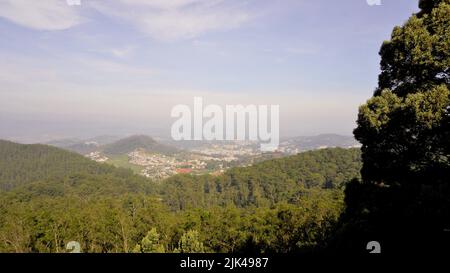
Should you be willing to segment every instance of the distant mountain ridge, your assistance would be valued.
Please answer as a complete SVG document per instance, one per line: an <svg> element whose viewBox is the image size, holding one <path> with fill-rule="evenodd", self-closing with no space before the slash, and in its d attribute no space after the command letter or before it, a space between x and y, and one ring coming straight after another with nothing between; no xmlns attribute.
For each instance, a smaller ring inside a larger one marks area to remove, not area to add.
<svg viewBox="0 0 450 273"><path fill-rule="evenodd" d="M170 145L162 144L151 137L146 135L134 135L123 138L116 136L100 136L82 140L80 139L64 139L47 142L45 144L71 151L84 155L98 151L110 156L127 154L135 150L140 149L145 151L170 155L178 152L178 149Z"/></svg>
<svg viewBox="0 0 450 273"><path fill-rule="evenodd" d="M49 145L61 148L70 147L78 144L85 143L90 144L95 143L99 146L109 144L121 139L121 137L119 136L107 135L100 135L102 136L97 136L89 138L84 139L76 138L69 138L59 139L48 141L41 144L44 144Z"/></svg>
<svg viewBox="0 0 450 273"><path fill-rule="evenodd" d="M106 145L116 141L121 138L118 136L113 136L105 135L103 136L99 136L86 139L78 139L74 138L60 139L47 142L42 144L49 145L71 151L81 154L85 155L98 150L100 146Z"/></svg>
<svg viewBox="0 0 450 273"><path fill-rule="evenodd" d="M352 136L347 136L335 134L322 134L314 136L302 136L286 138L282 139L279 147L292 151L296 149L300 152L319 149L326 148L336 147L345 148L351 148L360 147L360 143Z"/></svg>

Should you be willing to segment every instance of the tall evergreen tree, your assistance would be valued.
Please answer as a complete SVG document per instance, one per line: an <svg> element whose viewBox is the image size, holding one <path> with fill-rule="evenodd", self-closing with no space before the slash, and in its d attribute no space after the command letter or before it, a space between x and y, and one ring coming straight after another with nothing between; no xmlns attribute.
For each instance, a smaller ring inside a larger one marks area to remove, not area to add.
<svg viewBox="0 0 450 273"><path fill-rule="evenodd" d="M358 125L354 132L355 138L362 143L362 182L355 181L347 186L346 195L346 211L342 219L346 223L344 231L348 237L344 244L356 249L365 250L364 241L377 239L385 242L389 249L395 250L397 246L415 251L419 248L429 246L434 247L446 237L450 228L450 121L449 117L450 103L450 0L422 0L419 4L421 11L409 18L403 26L394 28L390 41L384 42L380 50L381 60L381 73L379 77L379 85L371 99L359 108Z"/></svg>

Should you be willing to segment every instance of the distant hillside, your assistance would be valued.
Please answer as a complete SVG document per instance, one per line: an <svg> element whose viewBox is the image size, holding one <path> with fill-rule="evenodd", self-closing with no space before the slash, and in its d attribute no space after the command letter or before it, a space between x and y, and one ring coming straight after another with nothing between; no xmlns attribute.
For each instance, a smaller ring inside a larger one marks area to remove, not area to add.
<svg viewBox="0 0 450 273"><path fill-rule="evenodd" d="M121 139L122 138L121 136L111 135L100 135L102 136L98 136L86 139L85 142L89 143L90 141L91 143L93 142L97 143L99 145L104 145L112 143Z"/></svg>
<svg viewBox="0 0 450 273"><path fill-rule="evenodd" d="M104 136L99 136L87 139L76 139L72 138L55 140L44 143L45 144L53 146L78 153L84 155L88 154L95 151L98 151L100 146L109 144L115 142L121 138L117 136L110 136L106 135Z"/></svg>
<svg viewBox="0 0 450 273"><path fill-rule="evenodd" d="M108 187L121 184L121 188L135 187L134 183L140 183L147 180L141 177L133 175L131 171L125 169L121 169L105 164L97 163L78 154L47 145L37 144L19 144L8 141L0 140L0 190L9 190L36 182L44 182L54 185L66 183L75 177L78 177L80 181L87 177L90 182L97 181L95 186L92 182L91 185L101 191L101 185ZM80 183L76 186L83 186Z"/></svg>
<svg viewBox="0 0 450 273"><path fill-rule="evenodd" d="M282 139L279 147L291 150L293 149L297 149L300 151L305 151L326 148L330 148L335 147L346 148L357 147L361 144L355 140L353 136L348 136L333 134L322 134L314 136L301 136L289 138Z"/></svg>
<svg viewBox="0 0 450 273"><path fill-rule="evenodd" d="M101 148L102 152L108 155L117 155L126 154L131 152L137 149L141 149L146 151L151 152L166 154L172 154L178 152L177 148L162 144L156 141L152 138L148 136L142 135L135 135L117 141L113 143L106 145Z"/></svg>
<svg viewBox="0 0 450 273"><path fill-rule="evenodd" d="M64 139L60 139L52 140L41 144L43 144L48 145L56 147L63 148L78 144L84 142L84 141L79 139L73 138L66 138Z"/></svg>
<svg viewBox="0 0 450 273"><path fill-rule="evenodd" d="M62 148L66 150L71 151L84 155L88 154L95 151L99 150L99 146L97 143L93 142L81 142L69 146L63 147Z"/></svg>
<svg viewBox="0 0 450 273"><path fill-rule="evenodd" d="M205 206L231 204L241 207L250 206L269 206L281 202L294 202L311 191L321 191L327 189L331 190L336 189L340 192L344 188L345 184L355 177L359 177L361 166L360 149L331 148L301 153L297 155L276 159L261 162L249 167L243 167L231 168L223 174L215 177L208 175L202 176L178 175L166 179L162 185L162 194L166 203L172 208L200 207Z"/></svg>

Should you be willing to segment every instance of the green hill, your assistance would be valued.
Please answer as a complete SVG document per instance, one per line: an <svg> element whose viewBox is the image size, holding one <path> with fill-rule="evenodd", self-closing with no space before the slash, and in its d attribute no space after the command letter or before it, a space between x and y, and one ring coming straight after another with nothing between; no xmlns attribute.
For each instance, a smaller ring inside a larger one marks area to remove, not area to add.
<svg viewBox="0 0 450 273"><path fill-rule="evenodd" d="M359 177L361 165L360 150L356 149L331 148L315 151L311 151L288 157L264 161L249 167L232 168L221 175L216 177L209 175L200 176L184 175L179 175L166 179L162 185L162 194L166 203L173 209L183 209L189 207L207 207L213 205L233 205L241 207L252 206L269 206L281 202L295 203L304 196L314 192L326 193L328 191L341 192L347 182L355 177Z"/></svg>
<svg viewBox="0 0 450 273"><path fill-rule="evenodd" d="M179 151L177 150L179 149L159 143L152 138L148 136L142 135L134 135L117 141L113 143L105 145L100 149L107 155L117 155L126 154L131 152L137 149L141 149L148 152L152 152L164 154L173 154Z"/></svg>
<svg viewBox="0 0 450 273"><path fill-rule="evenodd" d="M95 189L100 192L115 186L119 186L123 190L128 188L131 191L136 190L145 184L146 179L137 175L133 175L130 170L118 168L105 164L97 163L76 153L45 145L39 144L32 144L26 145L0 140L0 189L6 191L32 184L39 183L41 189L45 185L51 188L55 186L61 191L60 185L73 186L77 187L87 183L93 184L95 180L96 185L92 185L94 192L87 193L95 193ZM103 189L99 186L103 184Z"/></svg>

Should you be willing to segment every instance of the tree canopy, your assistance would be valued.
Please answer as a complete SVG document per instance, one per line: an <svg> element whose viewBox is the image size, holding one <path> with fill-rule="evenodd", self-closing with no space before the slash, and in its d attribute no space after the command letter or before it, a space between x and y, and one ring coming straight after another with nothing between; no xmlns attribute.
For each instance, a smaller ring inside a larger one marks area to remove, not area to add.
<svg viewBox="0 0 450 273"><path fill-rule="evenodd" d="M421 248L432 250L432 246L445 245L443 238L449 237L445 232L450 226L450 126L449 113L450 107L449 76L450 54L450 0L422 0L419 5L422 11L412 16L402 27L395 27L390 40L383 43L380 51L381 59L381 72L378 86L373 97L360 107L357 123L357 127L354 131L355 138L362 143L362 160L361 181L356 179L346 187L346 209L341 219L341 246L362 250L361 245L377 238L384 241L392 250L408 249L415 251Z"/></svg>

